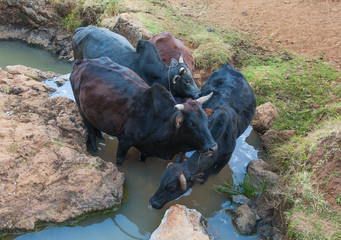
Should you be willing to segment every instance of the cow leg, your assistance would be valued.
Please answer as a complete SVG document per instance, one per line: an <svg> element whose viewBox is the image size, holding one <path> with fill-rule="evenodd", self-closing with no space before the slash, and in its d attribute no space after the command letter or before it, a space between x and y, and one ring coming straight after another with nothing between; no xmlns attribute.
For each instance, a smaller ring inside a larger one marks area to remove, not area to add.
<svg viewBox="0 0 341 240"><path fill-rule="evenodd" d="M99 130L90 123L85 116L80 107L78 103L77 102L77 106L79 110L80 114L87 129L88 134L87 145L88 146L90 145L91 147L90 152L92 149L92 154L96 153L97 152L96 141L96 136L100 138L100 139L104 139L103 138L101 131Z"/></svg>
<svg viewBox="0 0 341 240"><path fill-rule="evenodd" d="M148 157L144 152L140 152L140 161L145 162L147 157Z"/></svg>
<svg viewBox="0 0 341 240"><path fill-rule="evenodd" d="M116 159L116 163L117 165L121 165L125 160L126 159L126 155L129 149L132 145L130 142L127 142L123 140L119 140L118 145L118 147Z"/></svg>
<svg viewBox="0 0 341 240"><path fill-rule="evenodd" d="M93 153L96 153L97 152L96 141L96 132L94 127L87 127L88 131L88 136L87 143L88 147L90 145L91 147L90 152L92 149Z"/></svg>
<svg viewBox="0 0 341 240"><path fill-rule="evenodd" d="M95 133L96 137L97 137L102 140L103 139L104 139L101 131L94 127L95 131Z"/></svg>

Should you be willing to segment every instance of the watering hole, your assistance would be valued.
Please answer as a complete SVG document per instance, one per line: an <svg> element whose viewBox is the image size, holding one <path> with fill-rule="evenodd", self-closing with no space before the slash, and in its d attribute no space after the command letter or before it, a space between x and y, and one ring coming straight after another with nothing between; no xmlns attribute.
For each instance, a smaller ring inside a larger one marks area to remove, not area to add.
<svg viewBox="0 0 341 240"><path fill-rule="evenodd" d="M212 187L227 181L232 183L233 178L242 179L245 173L246 166L250 160L259 158L261 146L258 136L250 127L238 138L236 148L230 161L218 175L212 175L204 185L196 185L181 197L172 201L159 210L152 209L149 205L149 199L158 188L160 176L169 162L158 158L148 158L145 163L138 161L139 155L138 151L133 148L128 152L127 159L119 168L125 175L126 181L125 193L126 197L118 211L89 216L79 222L74 226L53 226L45 230L18 236L13 235L4 238L7 240L12 239L22 240L35 239L53 240L58 239L70 240L79 239L86 240L91 239L120 240L149 239L150 235L158 226L166 210L173 204L182 204L189 208L193 208L201 212L206 220L207 229L217 240L248 239L255 239L257 236L244 236L237 233L233 226L230 216L226 213L226 209L235 207L230 201L225 194L217 194ZM24 43L12 41L0 41L0 67L4 69L8 65L20 64L46 71L50 71L62 74L70 73L72 69L71 64L61 62L44 50L28 46ZM97 142L100 157L107 161L116 162L115 156L117 149L117 138L104 134L104 139ZM60 88L52 81L45 82L58 90L50 97L63 96L73 98L69 80Z"/></svg>

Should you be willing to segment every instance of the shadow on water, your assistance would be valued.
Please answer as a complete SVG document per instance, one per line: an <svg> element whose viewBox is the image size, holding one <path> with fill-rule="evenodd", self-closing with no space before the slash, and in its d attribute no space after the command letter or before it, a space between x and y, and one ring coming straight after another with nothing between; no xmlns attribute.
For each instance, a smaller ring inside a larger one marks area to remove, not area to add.
<svg viewBox="0 0 341 240"><path fill-rule="evenodd" d="M245 173L246 165L250 160L258 158L260 148L258 136L250 126L237 141L237 145L229 163L219 174L211 176L207 182L203 185L196 185L186 193L179 199L170 202L161 210L152 209L149 205L149 199L155 192L159 185L160 176L169 162L158 158L148 158L146 162L142 162L138 161L138 151L133 148L128 152L127 159L119 169L125 174L126 180L127 199L122 204L119 210L111 214L99 214L94 216L90 216L79 222L77 226L67 227L52 227L42 231L16 236L7 237L4 239L12 239L23 240L34 239L55 240L59 239L68 240L80 239L85 240L91 239L102 240L120 240L149 239L150 235L157 227L160 223L165 211L173 204L183 204L189 208L193 208L199 211L206 218L208 231L214 235L215 239L227 240L238 239L255 239L256 236L244 236L237 233L232 224L230 216L226 213L226 209L235 207L224 194L218 194L213 190L213 186L228 180L231 184L233 180L232 173L235 173L236 178L241 179ZM104 135L105 139L97 142L100 157L107 161L115 162L115 157L117 149L117 139L108 135ZM33 48L26 50L27 46L23 44L15 45L7 44L8 48L14 48L13 51L17 51L18 45L24 53L14 52L18 59L14 64L25 64L20 61L22 55L27 51L32 52L41 50ZM71 98L72 92L69 80L62 88L55 87L58 91L50 97L63 96ZM40 53L36 53L34 61L38 58ZM48 71L56 71L55 68L51 67ZM42 67L38 65L35 68L41 69ZM0 51L3 42L0 41ZM54 84L48 81L49 86Z"/></svg>

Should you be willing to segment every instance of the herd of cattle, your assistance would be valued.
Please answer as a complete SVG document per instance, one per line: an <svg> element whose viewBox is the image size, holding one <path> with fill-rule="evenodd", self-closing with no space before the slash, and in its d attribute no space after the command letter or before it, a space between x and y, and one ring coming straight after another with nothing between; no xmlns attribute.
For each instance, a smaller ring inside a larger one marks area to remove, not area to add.
<svg viewBox="0 0 341 240"><path fill-rule="evenodd" d="M169 160L178 155L175 163L169 165L162 175L159 188L150 201L152 207L160 209L168 202L179 197L195 184L205 182L211 173L217 173L228 163L236 144L236 140L245 130L252 120L256 106L253 92L243 75L227 63L211 75L201 89L199 90L192 76L194 61L189 51L182 42L176 39L169 33L163 32L153 37L151 41L140 40L136 49L123 37L104 28L90 26L77 28L72 41L75 60L70 80L77 105L88 131L88 141L91 151L96 151L96 137L102 138L102 132L119 138L116 160L117 165L122 164L130 147L134 146L141 152L140 160L144 161L148 157L159 157ZM196 150L189 159L183 159L183 153Z"/></svg>

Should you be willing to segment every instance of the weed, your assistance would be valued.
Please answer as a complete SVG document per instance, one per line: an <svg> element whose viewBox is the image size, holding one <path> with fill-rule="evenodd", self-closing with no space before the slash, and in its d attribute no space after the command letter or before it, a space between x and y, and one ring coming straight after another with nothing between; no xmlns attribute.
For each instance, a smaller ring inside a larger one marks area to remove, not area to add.
<svg viewBox="0 0 341 240"><path fill-rule="evenodd" d="M47 142L43 145L46 147L49 147L53 145L60 146L58 147L63 147L64 145L65 144L57 140L54 141Z"/></svg>
<svg viewBox="0 0 341 240"><path fill-rule="evenodd" d="M260 194L264 194L266 192L267 188L267 180L263 180L262 184L259 187L254 181L254 176L246 174L243 179L242 181L241 181L237 179L236 178L237 184L233 183L233 184L226 182L222 185L214 186L214 188L217 192L230 194L231 195L243 195L251 199L255 197Z"/></svg>
<svg viewBox="0 0 341 240"><path fill-rule="evenodd" d="M11 87L7 85L6 84L3 88L3 93L8 94L10 91Z"/></svg>
<svg viewBox="0 0 341 240"><path fill-rule="evenodd" d="M336 198L336 203L339 205L341 205L341 194L339 194Z"/></svg>
<svg viewBox="0 0 341 240"><path fill-rule="evenodd" d="M12 146L8 146L6 149L8 152L13 153L17 153L18 151L18 146L16 145L11 145Z"/></svg>

